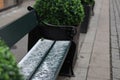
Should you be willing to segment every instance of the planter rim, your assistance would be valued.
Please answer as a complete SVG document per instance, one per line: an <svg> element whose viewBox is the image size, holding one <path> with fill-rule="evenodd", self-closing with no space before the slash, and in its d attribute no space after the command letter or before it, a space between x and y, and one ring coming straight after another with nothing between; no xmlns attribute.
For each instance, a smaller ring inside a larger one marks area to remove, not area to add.
<svg viewBox="0 0 120 80"><path fill-rule="evenodd" d="M44 22L43 21L43 26L46 25L53 27L76 27L80 26L81 22L77 25L55 25Z"/></svg>

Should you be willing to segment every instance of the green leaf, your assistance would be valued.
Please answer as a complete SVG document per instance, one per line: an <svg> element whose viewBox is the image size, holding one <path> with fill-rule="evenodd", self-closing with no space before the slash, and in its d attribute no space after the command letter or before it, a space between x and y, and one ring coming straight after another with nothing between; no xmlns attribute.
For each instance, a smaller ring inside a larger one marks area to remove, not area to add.
<svg viewBox="0 0 120 80"><path fill-rule="evenodd" d="M46 0L36 0L34 7L41 18L42 23L43 22L46 22L50 24L59 25L78 25L81 21L82 23L82 21L84 17L84 12L83 7L81 3L81 0L48 0L50 1Z"/></svg>
<svg viewBox="0 0 120 80"><path fill-rule="evenodd" d="M1 38L0 39L0 80L23 80L23 78L21 74L19 72L19 68L17 67L17 63L15 58L13 54L11 52L9 48Z"/></svg>

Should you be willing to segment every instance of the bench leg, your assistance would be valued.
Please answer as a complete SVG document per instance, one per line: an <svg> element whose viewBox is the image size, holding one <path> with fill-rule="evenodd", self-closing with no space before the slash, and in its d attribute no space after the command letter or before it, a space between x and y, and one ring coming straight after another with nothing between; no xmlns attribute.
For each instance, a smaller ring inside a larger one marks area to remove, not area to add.
<svg viewBox="0 0 120 80"><path fill-rule="evenodd" d="M74 72L71 64L70 69L71 69L70 72L71 72L70 76L75 77Z"/></svg>
<svg viewBox="0 0 120 80"><path fill-rule="evenodd" d="M74 69L74 63L75 65L74 61L75 63L74 59L76 54L75 50L76 52L76 45L73 41L72 44L70 48L69 52L64 62L60 72L60 76L65 76L72 77L76 76L74 74L73 67Z"/></svg>
<svg viewBox="0 0 120 80"><path fill-rule="evenodd" d="M72 65L71 66L68 62L68 64L65 64L68 66L63 66L61 70L59 75L62 76L74 77L75 76L74 73Z"/></svg>

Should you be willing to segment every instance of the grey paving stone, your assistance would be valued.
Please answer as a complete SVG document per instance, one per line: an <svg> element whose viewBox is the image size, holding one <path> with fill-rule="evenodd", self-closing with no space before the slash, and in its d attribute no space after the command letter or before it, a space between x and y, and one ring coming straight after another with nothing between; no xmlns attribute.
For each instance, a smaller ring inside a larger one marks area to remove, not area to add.
<svg viewBox="0 0 120 80"><path fill-rule="evenodd" d="M112 80L120 80L120 78L114 78L113 76Z"/></svg>
<svg viewBox="0 0 120 80"><path fill-rule="evenodd" d="M117 49L112 48L111 51L112 58L112 62L116 62L115 61L120 59L120 57L119 50Z"/></svg>
<svg viewBox="0 0 120 80"><path fill-rule="evenodd" d="M111 35L116 36L117 36L117 32L115 27L111 27Z"/></svg>
<svg viewBox="0 0 120 80"><path fill-rule="evenodd" d="M117 60L112 62L112 67L115 68L120 69L120 60Z"/></svg>
<svg viewBox="0 0 120 80"><path fill-rule="evenodd" d="M84 41L85 42L93 43L94 41L95 35L95 33L96 35L95 30L94 30L90 32L88 32L88 35L87 33Z"/></svg>
<svg viewBox="0 0 120 80"><path fill-rule="evenodd" d="M116 42L111 42L111 47L117 49L119 48L117 40Z"/></svg>
<svg viewBox="0 0 120 80"><path fill-rule="evenodd" d="M108 68L109 68L109 58L108 60L109 56L108 54L110 53L106 54L100 53L94 53L96 52L92 53L92 56L90 57L92 57L89 65L91 66L89 67L100 67L103 68L101 67Z"/></svg>
<svg viewBox="0 0 120 80"><path fill-rule="evenodd" d="M118 38L120 42L120 34L118 34Z"/></svg>
<svg viewBox="0 0 120 80"><path fill-rule="evenodd" d="M120 37L118 42L119 44L119 50L120 48Z"/></svg>
<svg viewBox="0 0 120 80"><path fill-rule="evenodd" d="M120 69L112 68L113 73L113 77L117 79L120 79Z"/></svg>
<svg viewBox="0 0 120 80"><path fill-rule="evenodd" d="M119 53L119 49L116 49L112 48L111 50L113 54L118 53Z"/></svg>
<svg viewBox="0 0 120 80"><path fill-rule="evenodd" d="M95 67L94 68L91 68L89 69L89 74L88 74L88 77L87 77L88 79L87 80L89 80L89 78L93 78L93 80L94 80L94 78L96 78L96 80L97 80L98 77L100 80L110 80L110 75L109 74L110 74L109 68ZM92 80L92 79L90 79L90 80Z"/></svg>
<svg viewBox="0 0 120 80"><path fill-rule="evenodd" d="M119 38L120 36L120 29L117 29L117 34ZM120 28L120 25L119 26Z"/></svg>
<svg viewBox="0 0 120 80"><path fill-rule="evenodd" d="M97 53L101 53L104 57L104 55L108 55L109 51L109 42L108 44L109 40L108 42L104 42L96 41L94 45L93 52Z"/></svg>
<svg viewBox="0 0 120 80"><path fill-rule="evenodd" d="M114 35L113 37L111 34L110 39L111 37L111 42L117 42L118 38L118 37Z"/></svg>
<svg viewBox="0 0 120 80"><path fill-rule="evenodd" d="M120 6L119 8L120 3L119 0L116 0L116 2L118 9L119 14L120 12Z"/></svg>
<svg viewBox="0 0 120 80"><path fill-rule="evenodd" d="M111 79L104 78L100 77L102 78L90 77L86 80L109 80Z"/></svg>

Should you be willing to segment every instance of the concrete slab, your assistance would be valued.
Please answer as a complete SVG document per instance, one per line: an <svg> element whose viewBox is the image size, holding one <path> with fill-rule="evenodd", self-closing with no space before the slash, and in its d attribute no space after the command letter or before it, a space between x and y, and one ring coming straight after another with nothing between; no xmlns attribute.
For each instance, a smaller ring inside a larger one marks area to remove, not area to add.
<svg viewBox="0 0 120 80"><path fill-rule="evenodd" d="M109 68L95 67L93 67L89 69L89 73L91 74L88 74L87 79L88 80L90 79L88 78L94 78L92 79L97 78L103 80L110 80L110 76L108 75L110 75L110 71Z"/></svg>

